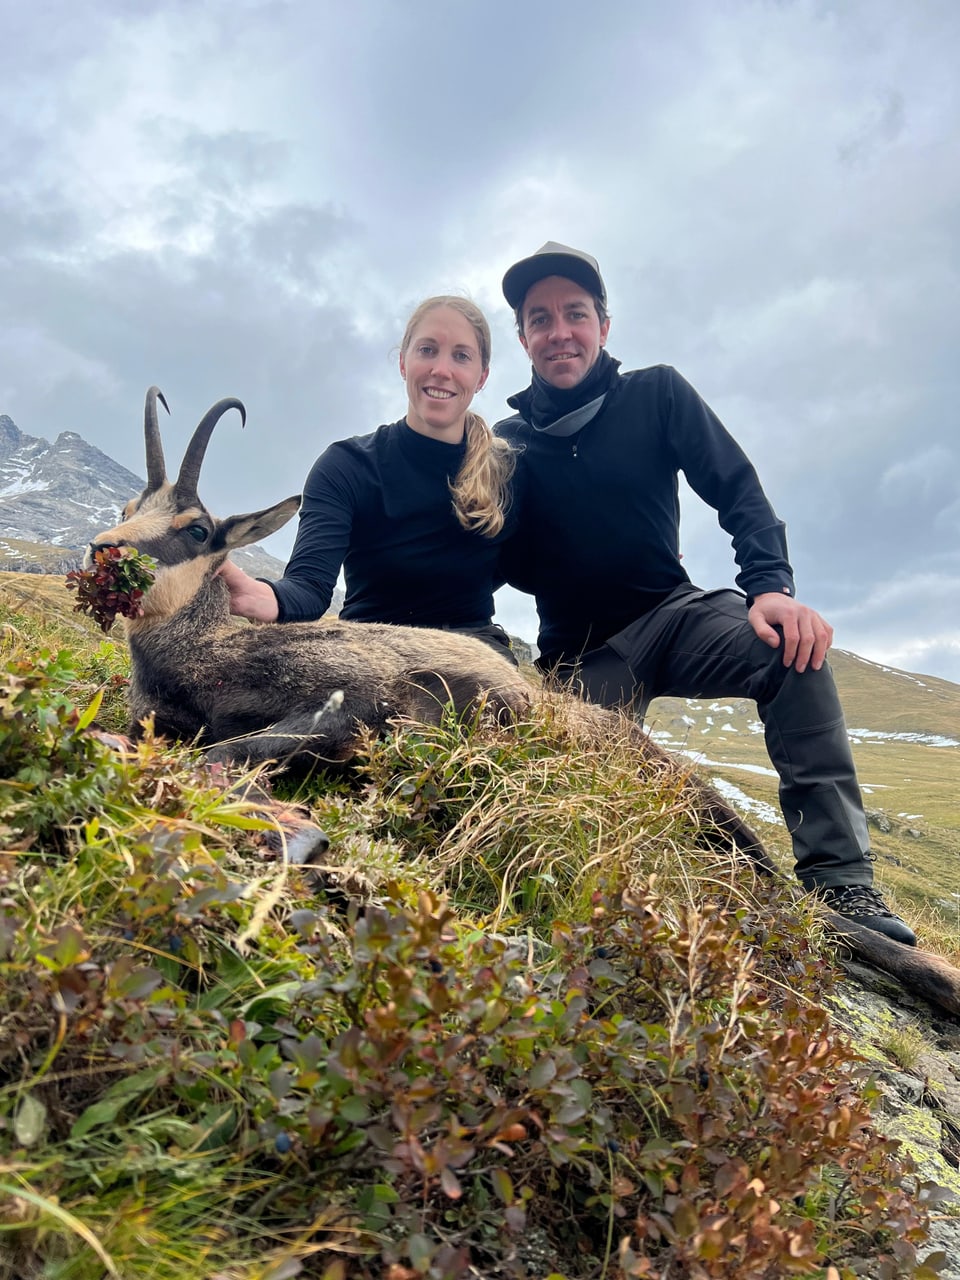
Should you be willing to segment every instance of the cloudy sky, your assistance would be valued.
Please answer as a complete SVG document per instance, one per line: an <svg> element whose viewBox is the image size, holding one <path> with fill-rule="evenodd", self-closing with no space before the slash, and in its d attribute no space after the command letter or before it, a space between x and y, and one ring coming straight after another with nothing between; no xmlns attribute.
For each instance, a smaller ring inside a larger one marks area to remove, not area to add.
<svg viewBox="0 0 960 1280"><path fill-rule="evenodd" d="M960 681L960 7L955 0L673 0L552 0L351 0L40 0L1 7L0 26L0 407L30 436L73 430L142 474L142 393L151 382L164 388L174 412L165 433L172 459L206 406L223 395L241 396L250 411L245 433L225 419L210 451L201 491L219 515L259 507L296 491L323 445L403 415L396 346L410 308L427 293L466 291L487 310L494 332L494 372L477 405L492 422L529 374L498 287L505 267L551 238L587 249L601 261L614 319L608 348L628 367L672 363L709 401L750 454L787 528L801 596L835 623L838 645L879 661ZM692 499L684 503L684 565L702 586L732 582L733 554L712 513ZM499 617L531 639L536 618L528 601L507 593ZM269 546L283 558L292 546L292 527Z"/></svg>

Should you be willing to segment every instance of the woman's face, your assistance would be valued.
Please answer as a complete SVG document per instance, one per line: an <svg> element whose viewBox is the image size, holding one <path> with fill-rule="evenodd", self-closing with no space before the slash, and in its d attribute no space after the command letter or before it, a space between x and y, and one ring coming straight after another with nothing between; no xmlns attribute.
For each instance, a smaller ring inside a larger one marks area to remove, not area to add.
<svg viewBox="0 0 960 1280"><path fill-rule="evenodd" d="M460 312L445 306L439 306L426 313L415 329L405 350L400 357L400 371L406 383L408 398L407 423L414 431L457 444L463 437L465 416L475 394L485 383L488 371L483 368L479 344L472 325Z"/></svg>

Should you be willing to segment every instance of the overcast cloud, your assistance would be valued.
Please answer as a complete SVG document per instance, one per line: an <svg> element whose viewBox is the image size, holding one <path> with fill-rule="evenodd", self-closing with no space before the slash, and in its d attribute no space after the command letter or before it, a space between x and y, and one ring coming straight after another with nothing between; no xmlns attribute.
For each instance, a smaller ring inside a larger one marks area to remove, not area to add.
<svg viewBox="0 0 960 1280"><path fill-rule="evenodd" d="M260 507L296 491L324 444L399 417L406 406L395 351L410 307L430 292L467 291L486 309L494 330L494 370L477 406L493 421L530 374L498 286L506 266L550 238L583 247L600 259L614 318L608 349L628 366L674 364L714 407L751 456L787 528L801 596L835 623L838 645L883 662L960 681L960 89L960 8L954 0L812 2L604 0L603 4L370 0L193 0L54 2L4 7L0 37L0 410L35 437L74 429L132 470L142 472L141 402L147 385L160 384L174 411L164 435L172 459L209 403L236 394L249 408L246 432L226 418L211 448L201 488L218 514ZM691 499L684 504L683 548L689 573L704 586L731 583L736 567L713 513ZM500 619L531 639L536 617L524 597L503 592ZM292 525L269 544L282 557L292 547Z"/></svg>

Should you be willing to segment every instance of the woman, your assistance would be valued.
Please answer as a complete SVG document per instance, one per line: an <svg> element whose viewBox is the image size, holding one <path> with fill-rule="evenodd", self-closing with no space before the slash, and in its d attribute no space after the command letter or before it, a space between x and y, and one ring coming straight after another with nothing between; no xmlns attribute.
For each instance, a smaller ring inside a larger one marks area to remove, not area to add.
<svg viewBox="0 0 960 1280"><path fill-rule="evenodd" d="M472 399L488 379L491 346L490 331L484 316L474 304L458 296L429 297L412 313L402 340L399 365L409 395L406 417L369 434L331 444L314 465L305 485L296 544L281 581L255 580L227 561L221 571L231 591L231 611L257 621L298 621L319 618L329 606L341 565L347 580L343 619L443 628L474 634L510 656L507 634L492 622L494 590L504 581L498 571L499 546L510 531L508 516L514 459L510 446L494 437L483 419L471 410Z"/></svg>

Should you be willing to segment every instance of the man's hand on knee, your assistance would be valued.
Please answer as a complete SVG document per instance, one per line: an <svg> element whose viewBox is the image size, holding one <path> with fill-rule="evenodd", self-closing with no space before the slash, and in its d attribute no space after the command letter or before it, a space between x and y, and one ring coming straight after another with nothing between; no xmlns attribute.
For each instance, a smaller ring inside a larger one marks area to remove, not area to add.
<svg viewBox="0 0 960 1280"><path fill-rule="evenodd" d="M780 635L775 627L780 626L783 636L783 662L785 666L795 665L797 671L801 673L809 666L819 671L833 640L833 629L816 611L788 596L772 592L757 595L749 611L748 618L757 636L773 648L780 647Z"/></svg>

